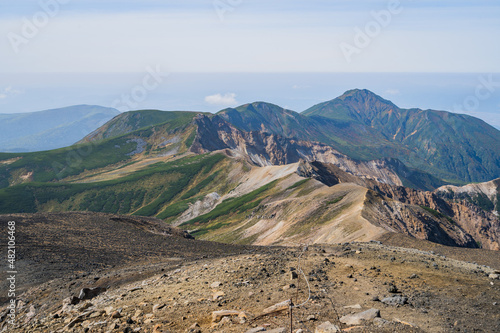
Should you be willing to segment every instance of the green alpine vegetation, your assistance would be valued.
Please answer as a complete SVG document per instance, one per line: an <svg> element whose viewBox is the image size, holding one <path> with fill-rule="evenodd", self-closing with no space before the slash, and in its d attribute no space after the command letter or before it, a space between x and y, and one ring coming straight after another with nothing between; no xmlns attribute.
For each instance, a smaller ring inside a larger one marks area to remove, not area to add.
<svg viewBox="0 0 500 333"><path fill-rule="evenodd" d="M30 181L39 182L56 182L104 168L119 168L132 161L135 157L143 155L147 156L154 155L182 153L187 151L193 142L196 130L192 122L197 113L190 112L174 112L144 111L144 118L141 111L132 112L134 123L119 130L115 126L111 131L117 135L108 137L109 123L99 130L88 136L78 144L68 147L47 151L28 153L0 153L0 189L8 186ZM127 114L122 114L109 122L115 124L122 118L128 119ZM161 123L151 126L141 126L148 123L159 121ZM140 129L132 129L135 125ZM99 135L100 131L103 131L104 135ZM144 119L139 121L137 118Z"/></svg>
<svg viewBox="0 0 500 333"><path fill-rule="evenodd" d="M193 197L188 194L191 184L199 189L198 195L207 186L213 187L214 183L199 185L225 158L222 154L211 154L187 157L166 163L160 162L121 178L106 181L89 183L50 183L32 182L8 187L0 190L0 215L15 212L33 213L40 211L89 211L150 216L165 215L164 218L169 217L164 209L175 203L179 206L177 199ZM166 211L171 213L172 208Z"/></svg>

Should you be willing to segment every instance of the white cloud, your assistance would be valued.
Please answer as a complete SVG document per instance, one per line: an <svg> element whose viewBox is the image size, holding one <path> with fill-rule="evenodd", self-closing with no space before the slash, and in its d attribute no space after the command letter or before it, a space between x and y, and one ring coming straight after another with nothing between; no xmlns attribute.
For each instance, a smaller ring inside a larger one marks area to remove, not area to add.
<svg viewBox="0 0 500 333"><path fill-rule="evenodd" d="M218 94L210 95L205 97L205 102L209 104L215 105L226 106L233 106L237 104L236 95L235 93L227 93L223 95L219 93Z"/></svg>
<svg viewBox="0 0 500 333"><path fill-rule="evenodd" d="M5 99L9 97L21 94L22 92L23 91L12 88L12 86L8 86L0 90L0 99Z"/></svg>
<svg viewBox="0 0 500 333"><path fill-rule="evenodd" d="M399 95L400 93L401 92L397 89L388 89L384 92L390 95Z"/></svg>
<svg viewBox="0 0 500 333"><path fill-rule="evenodd" d="M292 86L292 89L296 90L301 89L307 89L311 87L308 85L300 85L296 84Z"/></svg>

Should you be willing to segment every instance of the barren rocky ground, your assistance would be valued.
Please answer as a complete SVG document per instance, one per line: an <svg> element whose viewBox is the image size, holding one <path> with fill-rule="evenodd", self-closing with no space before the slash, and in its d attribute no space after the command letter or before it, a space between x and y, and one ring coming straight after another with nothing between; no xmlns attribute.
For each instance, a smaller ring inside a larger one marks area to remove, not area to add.
<svg viewBox="0 0 500 333"><path fill-rule="evenodd" d="M44 262L48 269L33 275L35 279L18 298L18 314L15 327L5 321L5 305L2 309L2 332L256 332L261 331L290 332L289 306L272 306L290 300L299 307L291 309L293 332L333 332L337 329L352 332L499 332L500 325L500 281L495 273L500 267L500 253L492 251L452 248L395 236L376 242L305 246L291 248L273 247L238 247L186 239L178 231L154 229L155 219L142 220L136 217L124 222L114 216L72 213L69 219L67 214L44 215L45 221L38 216L42 229L28 228L29 215L16 216L20 228L26 221L26 231L20 237L38 246L30 252L21 251L25 266L38 271ZM58 221L68 221L65 229L49 227ZM134 233L135 241L129 238L126 246L117 246L130 236L126 231ZM41 246L49 239L55 240L59 237L61 241L50 246ZM90 249L100 252L103 256L91 256ZM366 321L351 315L363 313ZM80 234L76 232L83 225L88 226ZM103 233L112 225L113 233ZM65 251L56 248L66 243ZM2 221L13 218L3 216Z"/></svg>

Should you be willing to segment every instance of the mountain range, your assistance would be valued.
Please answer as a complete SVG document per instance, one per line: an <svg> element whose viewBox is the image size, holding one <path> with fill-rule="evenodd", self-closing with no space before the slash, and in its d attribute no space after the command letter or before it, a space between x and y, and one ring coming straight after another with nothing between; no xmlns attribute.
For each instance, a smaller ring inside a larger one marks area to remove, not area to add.
<svg viewBox="0 0 500 333"><path fill-rule="evenodd" d="M454 246L500 249L500 159L500 132L476 118L440 111L399 108L392 103L366 90L352 90L333 100L317 105L299 114L268 103L258 102L224 110L216 114L149 110L128 112L119 115L72 146L44 152L0 154L0 214L66 211L86 211L157 217L172 225L188 230L198 238L228 243L269 245L273 244L328 243L375 240L394 233ZM465 185L473 181L482 183Z"/></svg>
<svg viewBox="0 0 500 333"><path fill-rule="evenodd" d="M413 109L403 109L367 90L349 90L341 96L330 101L318 104L299 114L267 103L257 103L247 104L234 109L223 110L217 114L243 131L261 131L304 140L311 140L325 143L355 159L366 160L382 158L397 158L407 166L430 173L439 178L454 182L486 181L500 176L500 131L481 120L470 116L441 111Z"/></svg>
<svg viewBox="0 0 500 333"><path fill-rule="evenodd" d="M89 133L95 130L120 113L117 109L89 105L79 105L74 106L28 113L0 114L0 151L5 152L28 152L54 149L68 146L73 144Z"/></svg>

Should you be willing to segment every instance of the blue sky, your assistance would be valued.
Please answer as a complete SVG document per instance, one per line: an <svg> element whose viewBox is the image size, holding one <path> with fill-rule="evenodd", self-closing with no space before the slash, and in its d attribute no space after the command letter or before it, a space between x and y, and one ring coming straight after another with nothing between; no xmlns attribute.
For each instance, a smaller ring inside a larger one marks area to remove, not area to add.
<svg viewBox="0 0 500 333"><path fill-rule="evenodd" d="M1 0L0 29L0 72L139 72L147 65L160 64L165 70L178 72L500 72L500 1L422 1L310 0L261 0L123 1L65 0L15 1ZM364 46L347 60L341 44L354 46L358 31L366 32L367 27L376 27L373 13L388 12L391 3L399 3L397 13L391 13L388 25L380 27ZM39 3L59 3L56 14L41 25L36 34L13 47L13 34L23 37L24 19L34 22L34 16L45 10Z"/></svg>
<svg viewBox="0 0 500 333"><path fill-rule="evenodd" d="M107 0L0 0L0 113L25 112L78 104L97 104L109 106L141 84L150 68L157 68L166 79L145 97L133 105L138 108L174 109L216 111L224 107L260 100L272 102L300 111L315 103L334 98L351 88L368 88L403 107L416 107L441 109L472 114L500 127L500 1L354 0L201 0L184 1L156 0L129 1ZM492 75L493 84L486 98L477 101L475 89L487 75ZM441 73L464 73L458 78L447 75ZM393 76L370 74L366 73L397 73ZM269 73L289 73L289 76L274 76ZM214 73L235 73L227 77ZM191 76L177 73L196 73Z"/></svg>

